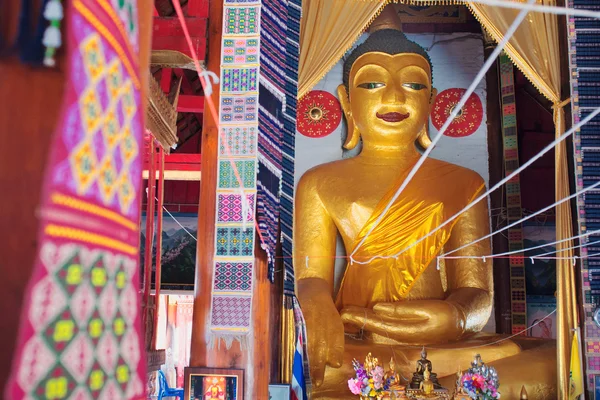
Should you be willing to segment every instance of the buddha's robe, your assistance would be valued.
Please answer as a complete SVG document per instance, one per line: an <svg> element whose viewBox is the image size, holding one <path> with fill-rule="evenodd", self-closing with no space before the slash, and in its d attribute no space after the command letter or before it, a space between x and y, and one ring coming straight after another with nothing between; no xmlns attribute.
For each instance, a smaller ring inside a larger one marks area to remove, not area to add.
<svg viewBox="0 0 600 400"><path fill-rule="evenodd" d="M430 160L430 164L417 173L366 240L354 255L356 261L365 261L374 256L391 256L412 245L462 209L482 191L484 184L481 177L474 172L452 164ZM348 265L339 291L336 303L339 309L347 306L372 307L379 302L394 302L404 300L419 277L434 260L450 237L457 218L415 246L395 258L388 259L376 258L368 264L353 263ZM380 216L406 177L404 173L381 200L356 239L351 254ZM442 282L442 287L447 288L447 282Z"/></svg>
<svg viewBox="0 0 600 400"><path fill-rule="evenodd" d="M356 261L362 261L377 255L393 255L413 244L462 209L484 191L483 179L474 172L451 164L429 159L403 191L382 220L355 254ZM522 385L531 385L529 370L538 371L533 379L536 383L537 399L556 399L556 371L547 365L555 363L555 343L551 341L522 337L512 339L488 333L477 333L456 342L427 346L429 358L442 386L449 388L454 384L456 369L468 367L475 354L480 354L487 364L495 367L501 377L503 398L516 398ZM395 259L376 259L365 265L356 263L348 265L335 303L340 310L347 306L371 308L381 302L411 301L411 289L423 284L415 285L420 276L429 268L435 268L435 259L445 248L455 224L461 218L468 218L465 214L445 226L428 238ZM347 388L347 380L354 374L352 359L362 360L369 353L384 357L393 356L399 373L409 382L415 367L415 361L420 358L421 347L395 344L393 340L384 342L370 341L367 336L360 339L346 336L342 366L338 368L327 367L322 387L313 387L313 398L321 400L353 399ZM353 251L383 211L404 179L403 174L381 200L352 245ZM440 286L446 291L452 286L447 280L443 262L439 275L428 273L426 277L439 276L440 282L425 283L425 287Z"/></svg>

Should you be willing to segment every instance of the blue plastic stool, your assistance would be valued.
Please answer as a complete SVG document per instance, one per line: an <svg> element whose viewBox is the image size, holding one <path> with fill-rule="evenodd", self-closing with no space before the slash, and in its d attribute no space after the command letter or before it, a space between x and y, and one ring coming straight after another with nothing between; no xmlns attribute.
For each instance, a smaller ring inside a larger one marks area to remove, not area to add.
<svg viewBox="0 0 600 400"><path fill-rule="evenodd" d="M184 389L174 388L169 388L166 378L162 370L158 371L159 388L158 393L157 400L161 400L165 397L177 397L182 400L184 400Z"/></svg>

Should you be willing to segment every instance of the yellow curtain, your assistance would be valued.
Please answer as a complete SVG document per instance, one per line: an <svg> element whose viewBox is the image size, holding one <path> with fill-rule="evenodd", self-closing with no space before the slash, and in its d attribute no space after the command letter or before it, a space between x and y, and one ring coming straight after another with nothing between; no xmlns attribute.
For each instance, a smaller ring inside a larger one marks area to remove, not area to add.
<svg viewBox="0 0 600 400"><path fill-rule="evenodd" d="M563 107L571 100L562 101L560 87L561 79L558 28L558 21L555 15L540 13L529 13L506 47L505 50L514 63L543 95L553 102L553 108L556 138L565 132L565 119ZM571 343L574 328L577 323L577 312L574 269L570 260L557 260L557 308L558 328L557 353L558 387L561 398L567 398L569 393L569 374ZM487 31L496 41L500 41L519 11L506 8L498 8L469 2L468 6ZM566 145L564 141L555 148L555 197L557 201L570 195ZM556 240L562 240L573 236L570 202L566 202L556 207ZM558 245L559 257L573 257L573 250L565 250L572 246L571 240ZM541 0L544 5L556 6L556 0Z"/></svg>
<svg viewBox="0 0 600 400"><path fill-rule="evenodd" d="M300 54L298 76L298 98L302 98L306 94L319 82L342 57L347 50L353 45L389 1L359 1L337 0L303 0L300 39Z"/></svg>

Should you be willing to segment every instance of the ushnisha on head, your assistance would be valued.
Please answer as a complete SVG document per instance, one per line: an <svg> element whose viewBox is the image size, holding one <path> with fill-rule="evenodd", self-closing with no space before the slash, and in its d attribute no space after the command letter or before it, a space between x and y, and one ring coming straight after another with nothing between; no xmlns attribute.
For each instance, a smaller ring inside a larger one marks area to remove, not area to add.
<svg viewBox="0 0 600 400"><path fill-rule="evenodd" d="M389 29L390 24L380 26L381 29L371 33L367 40L352 51L344 61L343 84L338 87L338 93L348 124L348 137L344 146L347 150L357 146L360 137L377 145L418 144L425 148L430 144L427 130L431 104L437 92L432 86L432 69L430 57L423 47L410 40L399 29Z"/></svg>

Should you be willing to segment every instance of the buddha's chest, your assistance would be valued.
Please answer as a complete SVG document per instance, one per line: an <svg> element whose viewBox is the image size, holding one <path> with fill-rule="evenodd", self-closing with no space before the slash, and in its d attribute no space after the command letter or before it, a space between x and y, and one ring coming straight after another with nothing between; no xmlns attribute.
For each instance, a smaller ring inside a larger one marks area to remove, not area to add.
<svg viewBox="0 0 600 400"><path fill-rule="evenodd" d="M329 214L333 219L346 244L350 245L354 242L368 222L378 215L387 204L402 182L398 180L398 175L372 173L366 175L362 174L332 182L322 196L322 200ZM420 190L417 184L411 182L394 202L401 205L405 211L404 217L409 218L412 213L434 212L441 212L444 208L443 204L445 200L443 191L441 187L437 190Z"/></svg>

